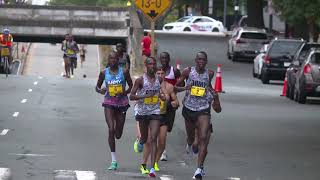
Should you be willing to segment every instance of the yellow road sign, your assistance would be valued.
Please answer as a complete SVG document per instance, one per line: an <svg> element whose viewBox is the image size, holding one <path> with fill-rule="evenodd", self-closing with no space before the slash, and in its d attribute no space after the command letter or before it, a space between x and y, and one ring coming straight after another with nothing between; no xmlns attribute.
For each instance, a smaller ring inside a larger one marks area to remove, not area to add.
<svg viewBox="0 0 320 180"><path fill-rule="evenodd" d="M136 7L140 9L145 15L147 17L152 21L154 21L158 19L167 9L171 6L172 0L135 0L135 3Z"/></svg>

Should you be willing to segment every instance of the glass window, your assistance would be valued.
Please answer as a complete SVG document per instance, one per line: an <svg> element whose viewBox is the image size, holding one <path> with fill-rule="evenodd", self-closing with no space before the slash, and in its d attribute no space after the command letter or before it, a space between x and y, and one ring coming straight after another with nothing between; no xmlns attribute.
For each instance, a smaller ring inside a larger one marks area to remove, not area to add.
<svg viewBox="0 0 320 180"><path fill-rule="evenodd" d="M320 65L320 53L314 53L311 58L311 62L312 64L316 64Z"/></svg>
<svg viewBox="0 0 320 180"><path fill-rule="evenodd" d="M179 22L185 22L191 18L192 17L183 17L178 20L176 21Z"/></svg>
<svg viewBox="0 0 320 180"><path fill-rule="evenodd" d="M288 55L293 56L296 52L303 42L297 41L275 41L270 48L269 53L272 56L281 56Z"/></svg>
<svg viewBox="0 0 320 180"><path fill-rule="evenodd" d="M248 32L244 32L241 34L241 38L252 39L263 39L263 40L267 39L267 35L264 33L256 33Z"/></svg>

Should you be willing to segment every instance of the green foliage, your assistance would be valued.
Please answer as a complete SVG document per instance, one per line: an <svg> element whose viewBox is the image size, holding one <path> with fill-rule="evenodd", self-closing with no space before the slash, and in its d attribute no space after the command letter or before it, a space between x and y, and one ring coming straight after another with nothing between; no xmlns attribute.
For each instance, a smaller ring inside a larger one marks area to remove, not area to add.
<svg viewBox="0 0 320 180"><path fill-rule="evenodd" d="M88 6L99 6L116 7L121 7L126 6L126 4L127 0L50 0L49 4L52 5L71 5Z"/></svg>
<svg viewBox="0 0 320 180"><path fill-rule="evenodd" d="M307 0L309 1L303 0L274 0L273 2L275 9L279 12L280 12L281 17L289 23L289 24L294 25L301 22L306 21L310 23L311 22L318 22L319 24L320 16L320 10L319 12L320 6L320 1L318 0Z"/></svg>

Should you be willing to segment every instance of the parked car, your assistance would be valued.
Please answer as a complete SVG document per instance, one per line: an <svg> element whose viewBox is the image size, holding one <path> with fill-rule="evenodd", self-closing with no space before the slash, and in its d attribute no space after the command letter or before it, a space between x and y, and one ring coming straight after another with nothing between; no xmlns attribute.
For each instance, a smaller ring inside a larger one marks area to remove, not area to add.
<svg viewBox="0 0 320 180"><path fill-rule="evenodd" d="M285 77L286 71L287 69L290 65L292 61L293 57L299 48L300 48L304 41L303 40L291 39L282 39L274 38L276 39L272 40L266 53L264 57L263 63L261 71L261 80L263 84L268 84L270 80L283 80Z"/></svg>
<svg viewBox="0 0 320 180"><path fill-rule="evenodd" d="M249 59L253 60L258 54L258 52L264 44L268 43L268 37L266 31L263 29L254 28L250 27L239 27L234 30L231 37L228 42L228 48L227 55L229 60L230 58L233 62L234 61L242 59Z"/></svg>
<svg viewBox="0 0 320 180"><path fill-rule="evenodd" d="M265 44L260 50L259 53L261 53L257 55L254 60L253 67L253 77L260 78L261 72L262 67L265 54L267 51L267 47L268 49L269 44Z"/></svg>
<svg viewBox="0 0 320 180"><path fill-rule="evenodd" d="M287 97L293 100L294 98L294 93L296 81L297 72L299 71L303 62L304 62L312 48L320 48L320 44L316 43L311 43L305 42L299 49L296 53L294 57L292 62L287 70L286 74L287 76L287 91L286 93Z"/></svg>
<svg viewBox="0 0 320 180"><path fill-rule="evenodd" d="M199 32L226 32L225 27L224 27L222 22L206 16L186 16L181 18L175 22L169 23L164 25L163 28L164 31L169 31L180 32L184 31Z"/></svg>
<svg viewBox="0 0 320 180"><path fill-rule="evenodd" d="M320 49L314 49L310 51L311 52L307 55L307 59L303 62L301 67L297 73L297 77L295 87L294 93L295 99L298 102L303 104L306 103L307 96L318 97L320 97Z"/></svg>

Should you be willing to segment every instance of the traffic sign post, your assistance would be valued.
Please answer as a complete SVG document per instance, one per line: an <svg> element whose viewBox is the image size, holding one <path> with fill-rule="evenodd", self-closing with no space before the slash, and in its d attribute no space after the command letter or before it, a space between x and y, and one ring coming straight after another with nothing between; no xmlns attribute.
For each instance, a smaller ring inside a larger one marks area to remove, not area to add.
<svg viewBox="0 0 320 180"><path fill-rule="evenodd" d="M172 0L135 0L135 4L137 8L141 10L146 17L150 20L151 24L151 56L154 57L155 57L155 39L154 35L155 23L158 18L171 6L172 2Z"/></svg>

